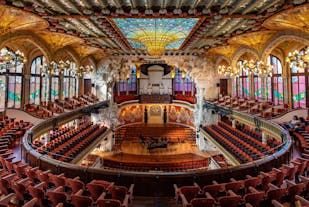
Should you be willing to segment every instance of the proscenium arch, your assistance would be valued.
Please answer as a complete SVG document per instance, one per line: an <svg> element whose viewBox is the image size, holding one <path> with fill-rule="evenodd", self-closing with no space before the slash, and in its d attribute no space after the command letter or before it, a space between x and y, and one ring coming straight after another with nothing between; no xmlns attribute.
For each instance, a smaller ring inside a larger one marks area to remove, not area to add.
<svg viewBox="0 0 309 207"><path fill-rule="evenodd" d="M25 39L25 41L31 42L34 46L35 46L41 51L43 56L46 58L47 62L50 62L52 57L52 51L48 48L50 48L46 42L34 33L30 31L17 31L13 33L13 37L11 33L9 33L5 34L0 37L0 48L2 48L6 46L9 43L13 42L14 40Z"/></svg>
<svg viewBox="0 0 309 207"><path fill-rule="evenodd" d="M245 46L241 47L235 52L235 53L232 58L231 66L232 68L236 68L237 63L241 57L242 56L247 53L251 54L253 59L259 60L259 55L258 51L253 48Z"/></svg>
<svg viewBox="0 0 309 207"><path fill-rule="evenodd" d="M277 33L268 40L263 49L261 53L261 60L265 62L267 62L267 59L274 49L283 42L288 41L295 41L300 43L304 45L309 45L309 34L298 31L285 30Z"/></svg>

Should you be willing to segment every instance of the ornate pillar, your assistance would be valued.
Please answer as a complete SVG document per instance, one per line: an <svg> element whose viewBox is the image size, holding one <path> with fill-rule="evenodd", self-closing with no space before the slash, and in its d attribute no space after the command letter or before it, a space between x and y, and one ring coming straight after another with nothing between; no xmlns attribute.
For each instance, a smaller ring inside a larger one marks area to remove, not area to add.
<svg viewBox="0 0 309 207"><path fill-rule="evenodd" d="M284 103L288 104L290 109L293 107L292 104L292 96L291 77L292 79L289 64L285 63L284 61L282 65L283 69L282 74L283 85L284 99Z"/></svg>
<svg viewBox="0 0 309 207"><path fill-rule="evenodd" d="M23 99L22 97L22 103L21 107L22 109L24 105L29 103L30 89L30 76L29 74L25 74L23 77L23 82L22 95Z"/></svg>
<svg viewBox="0 0 309 207"><path fill-rule="evenodd" d="M64 100L64 94L63 96L64 86L64 75L62 71L60 74L59 72L59 100Z"/></svg>
<svg viewBox="0 0 309 207"><path fill-rule="evenodd" d="M80 96L84 94L84 84L83 77L78 77L79 87L78 95Z"/></svg>

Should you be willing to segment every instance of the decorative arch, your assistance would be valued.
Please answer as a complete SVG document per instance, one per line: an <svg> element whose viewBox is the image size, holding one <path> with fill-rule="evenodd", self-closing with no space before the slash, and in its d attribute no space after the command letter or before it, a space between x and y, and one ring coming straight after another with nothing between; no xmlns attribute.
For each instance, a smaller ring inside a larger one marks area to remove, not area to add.
<svg viewBox="0 0 309 207"><path fill-rule="evenodd" d="M253 48L248 47L246 46L242 46L244 47L240 47L235 53L232 58L231 67L234 68L236 67L237 63L242 56L247 53L251 54L253 57L254 58L258 60L259 59L259 55L258 51Z"/></svg>
<svg viewBox="0 0 309 207"><path fill-rule="evenodd" d="M80 61L80 65L91 65L93 66L95 70L97 70L97 66L95 58L91 55L89 55L85 57Z"/></svg>
<svg viewBox="0 0 309 207"><path fill-rule="evenodd" d="M268 40L263 49L261 55L261 60L265 62L266 60L267 62L267 58L275 48L283 42L288 41L296 41L303 44L304 45L309 45L309 34L298 31L285 30L277 33L272 37Z"/></svg>
<svg viewBox="0 0 309 207"><path fill-rule="evenodd" d="M52 56L52 52L49 48L47 43L42 39L34 33L30 31L16 31L13 36L9 33L4 35L0 37L0 48L4 48L3 47L11 42L14 42L15 40L24 39L31 43L39 49L46 58L48 62L50 61Z"/></svg>
<svg viewBox="0 0 309 207"><path fill-rule="evenodd" d="M228 65L227 66L231 65L231 60L225 56L221 55L219 56L218 56L215 62L215 68L219 68L218 67L224 60Z"/></svg>
<svg viewBox="0 0 309 207"><path fill-rule="evenodd" d="M54 54L53 56L53 60L56 61L65 60L69 60L75 62L77 67L81 66L80 65L79 57L78 55L71 47L67 46L66 47L58 49Z"/></svg>

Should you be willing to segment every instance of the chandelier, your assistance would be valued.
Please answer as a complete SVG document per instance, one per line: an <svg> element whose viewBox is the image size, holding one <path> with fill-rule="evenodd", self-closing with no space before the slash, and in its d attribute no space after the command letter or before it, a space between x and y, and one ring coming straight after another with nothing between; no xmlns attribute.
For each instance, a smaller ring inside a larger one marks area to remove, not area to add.
<svg viewBox="0 0 309 207"><path fill-rule="evenodd" d="M19 65L22 65L28 61L22 52L18 50L15 52L12 51L7 49L8 48L3 48L0 53L0 72L2 73L6 72L7 69L11 67L15 67Z"/></svg>
<svg viewBox="0 0 309 207"><path fill-rule="evenodd" d="M225 76L232 76L230 77L234 76L238 77L239 75L239 71L241 71L237 68L232 69L232 67L231 66L219 65L218 68L218 73Z"/></svg>
<svg viewBox="0 0 309 207"><path fill-rule="evenodd" d="M50 75L54 75L58 73L63 73L66 68L67 70L70 66L70 64L71 62L67 60L68 61L59 60L61 61L55 62L56 61L51 61L48 65L44 65L43 68L42 73Z"/></svg>
<svg viewBox="0 0 309 207"><path fill-rule="evenodd" d="M76 75L80 77L81 77L86 73L92 73L94 71L94 67L89 65L85 65L87 66L80 66L76 72Z"/></svg>
<svg viewBox="0 0 309 207"><path fill-rule="evenodd" d="M245 71L246 71L250 74L255 74L261 77L271 77L272 75L273 69L272 65L268 64L266 64L262 61L256 61L252 59L248 61L247 60L243 61L243 65L240 67Z"/></svg>
<svg viewBox="0 0 309 207"><path fill-rule="evenodd" d="M287 58L286 61L290 66L291 68L294 67L298 70L296 71L302 71L306 68L309 67L309 46L306 47L306 48L300 51L296 50L293 52L291 52L289 53Z"/></svg>

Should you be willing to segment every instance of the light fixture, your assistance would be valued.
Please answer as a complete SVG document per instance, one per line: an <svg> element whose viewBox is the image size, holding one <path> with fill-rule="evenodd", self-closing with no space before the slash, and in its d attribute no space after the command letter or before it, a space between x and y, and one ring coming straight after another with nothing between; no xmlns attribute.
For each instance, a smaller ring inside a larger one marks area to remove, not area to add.
<svg viewBox="0 0 309 207"><path fill-rule="evenodd" d="M243 65L240 67L245 71L247 71L249 75L252 74L259 75L257 76L264 77L271 77L272 75L273 69L272 65L264 63L263 61L257 61L252 59L248 61L248 60L243 61Z"/></svg>
<svg viewBox="0 0 309 207"><path fill-rule="evenodd" d="M77 76L81 77L86 73L92 73L94 71L94 67L89 65L85 65L87 66L80 66L75 72Z"/></svg>
<svg viewBox="0 0 309 207"><path fill-rule="evenodd" d="M233 70L231 66L219 65L218 68L218 73L222 75L227 76L233 77L234 76L238 77L239 75L239 70L240 72L239 68L234 68Z"/></svg>
<svg viewBox="0 0 309 207"><path fill-rule="evenodd" d="M28 61L22 52L18 50L15 52L12 51L7 49L8 48L4 48L1 50L0 57L0 72L3 73L7 72L8 68L19 65L22 65Z"/></svg>
<svg viewBox="0 0 309 207"><path fill-rule="evenodd" d="M64 73L65 70L70 70L70 66L71 62L69 60L65 61L61 60L57 62L53 61L50 62L49 65L44 65L43 68L43 74L51 75L55 75L57 73Z"/></svg>
<svg viewBox="0 0 309 207"><path fill-rule="evenodd" d="M291 68L295 67L297 71L304 71L305 68L309 67L309 46L307 46L307 47L300 51L296 50L293 52L291 52L289 53L287 58L286 61L290 66Z"/></svg>

